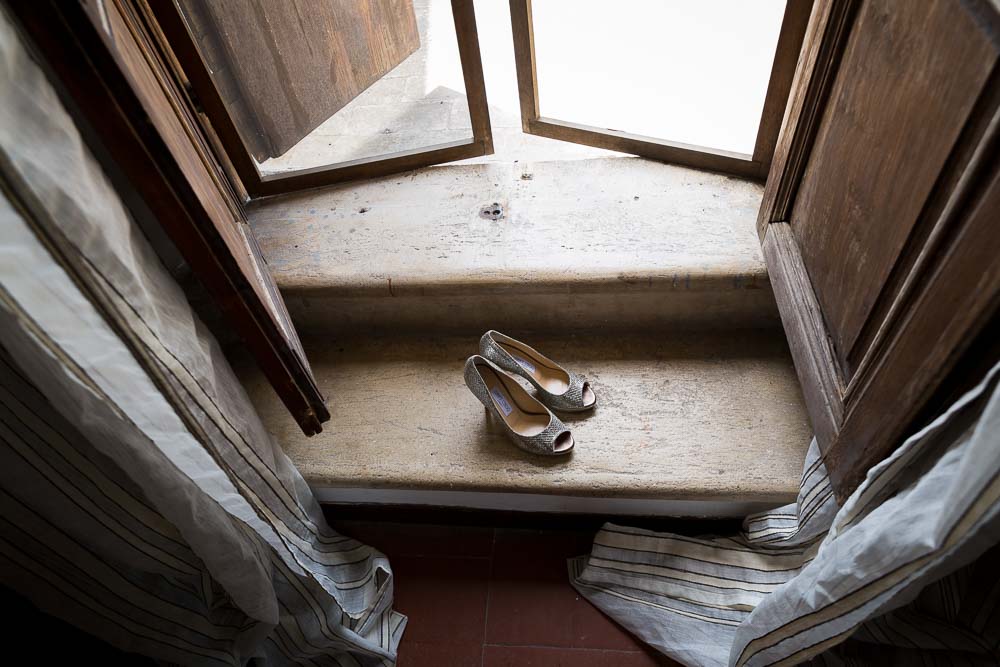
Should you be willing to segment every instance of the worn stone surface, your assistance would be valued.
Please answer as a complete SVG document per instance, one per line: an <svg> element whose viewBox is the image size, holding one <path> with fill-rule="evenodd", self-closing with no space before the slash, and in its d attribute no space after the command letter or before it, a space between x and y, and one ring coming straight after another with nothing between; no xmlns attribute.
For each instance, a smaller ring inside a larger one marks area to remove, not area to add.
<svg viewBox="0 0 1000 667"><path fill-rule="evenodd" d="M510 443L463 384L462 364L476 349L478 337L338 338L305 341L318 382L328 397L333 418L318 436L304 437L261 375L247 366L241 371L251 397L264 420L309 483L318 489L343 487L545 493L583 496L784 503L794 499L811 432L792 363L781 332L757 330L677 334L666 330L653 335L532 337L525 341L591 380L600 404L592 415L566 415L577 444L568 458L542 458L525 453Z"/></svg>
<svg viewBox="0 0 1000 667"><path fill-rule="evenodd" d="M251 224L297 326L306 333L451 327L469 332L501 318L509 326L539 330L568 327L575 330L599 328L777 326L778 318L754 226L761 186L740 179L634 158L604 158L573 161L445 166L265 200L250 208Z"/></svg>

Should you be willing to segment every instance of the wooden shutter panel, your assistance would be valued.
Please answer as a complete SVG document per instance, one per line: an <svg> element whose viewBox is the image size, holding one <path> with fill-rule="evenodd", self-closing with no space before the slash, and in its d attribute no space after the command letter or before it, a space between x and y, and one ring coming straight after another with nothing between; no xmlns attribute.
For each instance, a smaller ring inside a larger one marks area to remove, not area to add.
<svg viewBox="0 0 1000 667"><path fill-rule="evenodd" d="M997 157L1000 90L997 10L989 3L948 0L902 3L889 0L821 1L814 8L759 219L765 257L813 423L839 499L845 499L872 465L887 456L916 425L914 421L977 334L995 320L1000 293L1000 188Z"/></svg>
<svg viewBox="0 0 1000 667"><path fill-rule="evenodd" d="M40 0L10 7L83 116L100 137L103 146L145 202L233 327L307 435L318 433L329 416L280 295L260 255L242 210L190 115L182 95L170 77L133 4L112 0L81 3Z"/></svg>
<svg viewBox="0 0 1000 667"><path fill-rule="evenodd" d="M177 0L203 56L250 153L260 162L281 155L419 48L420 41L412 0L348 0L263 2L248 0Z"/></svg>

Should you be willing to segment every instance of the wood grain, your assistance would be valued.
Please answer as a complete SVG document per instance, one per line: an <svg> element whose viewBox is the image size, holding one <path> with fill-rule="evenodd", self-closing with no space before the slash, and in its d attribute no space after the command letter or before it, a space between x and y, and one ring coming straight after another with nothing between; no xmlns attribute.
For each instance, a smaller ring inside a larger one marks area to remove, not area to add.
<svg viewBox="0 0 1000 667"><path fill-rule="evenodd" d="M522 125L524 132L531 133L530 123L540 117L538 98L537 72L535 55L531 0L510 0L509 5L511 17L515 60Z"/></svg>
<svg viewBox="0 0 1000 667"><path fill-rule="evenodd" d="M452 11L467 100L474 141L478 146L478 155L491 155L494 151L491 125L482 58L479 43L479 37L474 4L470 0L453 6Z"/></svg>
<svg viewBox="0 0 1000 667"><path fill-rule="evenodd" d="M997 213L1000 209L1000 170L997 166L998 143L994 136L991 167L985 168L979 193L966 209L967 216L957 231L956 237L933 270L926 275L924 285L902 322L898 325L857 392L840 433L826 454L832 481L842 500L860 483L871 464L885 458L912 430L912 421L986 323L997 316L1000 298L1000 236L997 232Z"/></svg>
<svg viewBox="0 0 1000 667"><path fill-rule="evenodd" d="M833 348L828 337L821 308L812 289L811 284L789 224L782 222L769 225L763 244L764 255L779 311L802 388L815 434L822 446L833 441L843 421L844 409L843 402L844 384L839 372Z"/></svg>
<svg viewBox="0 0 1000 667"><path fill-rule="evenodd" d="M679 165L726 173L757 180L761 172L761 164L753 161L751 155L674 142L620 131L579 124L545 117L529 120L528 126L530 134L631 154Z"/></svg>
<svg viewBox="0 0 1000 667"><path fill-rule="evenodd" d="M841 364L845 364L855 341L914 226L996 60L995 47L956 0L929 0L924 3L895 3L890 0L868 0L860 9L789 219Z"/></svg>
<svg viewBox="0 0 1000 667"><path fill-rule="evenodd" d="M855 0L817 0L813 7L803 42L777 142L774 150L757 223L759 238L763 241L768 223L787 221L791 206L809 156L832 83L859 3Z"/></svg>
<svg viewBox="0 0 1000 667"><path fill-rule="evenodd" d="M431 165L485 155L486 143L473 138L393 153L388 155L358 159L333 165L294 170L262 176L252 188L252 194L256 197L266 197L337 184L341 182L374 178Z"/></svg>
<svg viewBox="0 0 1000 667"><path fill-rule="evenodd" d="M945 404L930 405L937 396L974 380L953 377L952 369L987 324L996 320L1000 298L1000 236L995 225L1000 204L998 148L1000 144L1000 19L996 9L975 0L937 0L923 4L862 0L853 11L844 3L822 1L816 8L758 220L770 276L810 414L839 500L844 501L868 471L921 425L916 419L938 414Z"/></svg>
<svg viewBox="0 0 1000 667"><path fill-rule="evenodd" d="M989 154L990 136L997 131L996 111L1000 106L1000 68L994 68L991 78L971 114L958 141L937 180L935 187L888 278L884 284L864 326L856 340L845 367L845 374L851 378L844 399L849 402L863 378L914 297L923 289L929 267L933 266L956 230L961 227L972 191L969 186L981 177L983 166L996 157Z"/></svg>
<svg viewBox="0 0 1000 667"><path fill-rule="evenodd" d="M222 95L236 120L248 148L258 161L281 155L417 49L419 38L412 0L330 0L320 3L304 0L285 0L277 4L247 0L178 0Z"/></svg>
<svg viewBox="0 0 1000 667"><path fill-rule="evenodd" d="M789 0L786 5L767 88L764 105L753 152L753 160L761 165L762 177L767 175L773 156L786 106L790 99L790 94L813 5L813 0Z"/></svg>
<svg viewBox="0 0 1000 667"><path fill-rule="evenodd" d="M43 2L19 3L12 11L101 143L101 151L114 161L183 256L252 355L306 435L318 432L329 415L290 325L283 322L276 291L261 282L270 279L242 235L247 231L240 215L215 188L217 181L209 172L194 137L198 129L187 123L188 117L173 106L181 98L168 92L154 53L142 50L147 43L132 15L115 3L106 3L102 11L75 3Z"/></svg>
<svg viewBox="0 0 1000 667"><path fill-rule="evenodd" d="M259 180L260 176L253 154L263 155L266 149L245 145L239 127L248 127L252 123L241 109L228 101L232 96L223 94L204 63L195 36L190 32L187 21L173 2L151 2L139 0L150 23L163 38L164 48L169 50L173 58L172 63L176 69L175 76L182 80L192 104L199 112L199 123L218 138L215 155L223 162L228 161L235 173L233 183L249 196L252 188Z"/></svg>
<svg viewBox="0 0 1000 667"><path fill-rule="evenodd" d="M239 119L231 114L223 92L208 70L185 20L172 2L156 2L151 5L158 24L170 42L198 100L203 104L206 119L216 133L245 190L252 199L324 186L346 181L377 177L441 163L493 154L493 143L473 0L452 0L451 5L469 107L473 138L372 157L267 175L262 175L249 153L240 132Z"/></svg>

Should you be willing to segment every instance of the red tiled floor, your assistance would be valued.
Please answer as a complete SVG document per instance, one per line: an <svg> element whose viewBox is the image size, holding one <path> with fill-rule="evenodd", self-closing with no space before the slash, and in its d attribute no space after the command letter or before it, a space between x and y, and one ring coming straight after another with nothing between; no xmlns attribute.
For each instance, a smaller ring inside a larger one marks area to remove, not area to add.
<svg viewBox="0 0 1000 667"><path fill-rule="evenodd" d="M437 557L489 558L492 552L493 532L492 527L472 526L459 526L382 522L352 521L331 521L331 525L338 531L373 546L391 557L412 556Z"/></svg>
<svg viewBox="0 0 1000 667"><path fill-rule="evenodd" d="M429 642L459 644L481 644L484 640L484 633L489 565L489 559L396 557L389 554L395 577L395 608L409 618L403 641L404 646L410 642Z"/></svg>
<svg viewBox="0 0 1000 667"><path fill-rule="evenodd" d="M479 643L465 644L457 644L411 641L404 634L404 639L400 646L398 654L397 667L480 667L482 663L483 644Z"/></svg>
<svg viewBox="0 0 1000 667"><path fill-rule="evenodd" d="M589 553L593 533L581 530L535 530L361 521L333 521L334 528L381 549L390 559L395 575L395 608L410 618L399 648L399 667L597 667L647 667L676 664L652 652L577 594L568 581L566 558Z"/></svg>
<svg viewBox="0 0 1000 667"><path fill-rule="evenodd" d="M566 563L566 558L588 553L591 545L591 536L585 533L571 532L498 530L496 534L490 589L486 643L522 646L546 646L595 649L642 650L642 645L578 594L569 584Z"/></svg>
<svg viewBox="0 0 1000 667"><path fill-rule="evenodd" d="M585 649L572 649L553 647L536 647L487 645L484 650L482 667L656 667L660 665L676 665L676 663L656 657L643 651L616 651Z"/></svg>

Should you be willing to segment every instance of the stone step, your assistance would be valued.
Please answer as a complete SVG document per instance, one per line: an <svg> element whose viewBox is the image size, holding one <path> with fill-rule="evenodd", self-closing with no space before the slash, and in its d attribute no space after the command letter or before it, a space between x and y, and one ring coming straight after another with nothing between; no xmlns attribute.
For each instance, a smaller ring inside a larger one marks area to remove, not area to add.
<svg viewBox="0 0 1000 667"><path fill-rule="evenodd" d="M465 358L476 351L478 336L442 335L387 337L333 335L304 341L317 380L329 399L332 418L317 436L305 438L263 377L249 365L240 365L240 374L262 418L323 503L450 506L528 511L675 516L739 516L794 500L811 432L793 366L781 331L751 330L609 335L552 335L525 338L542 352L589 378L600 400L594 414L565 417L577 443L573 453L564 458L537 457L517 449L484 414L484 410L464 385L462 371ZM519 338L520 330L504 330Z"/></svg>
<svg viewBox="0 0 1000 667"><path fill-rule="evenodd" d="M603 158L586 160L528 163L497 163L433 167L400 175L263 200L252 205L248 213L260 245L300 333L323 335L350 332L444 331L470 333L491 328L531 331L587 331L777 327L779 321L754 226L762 191L758 183L635 158Z"/></svg>

